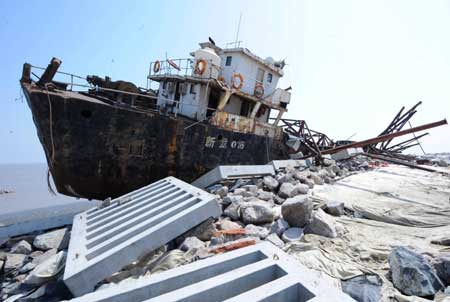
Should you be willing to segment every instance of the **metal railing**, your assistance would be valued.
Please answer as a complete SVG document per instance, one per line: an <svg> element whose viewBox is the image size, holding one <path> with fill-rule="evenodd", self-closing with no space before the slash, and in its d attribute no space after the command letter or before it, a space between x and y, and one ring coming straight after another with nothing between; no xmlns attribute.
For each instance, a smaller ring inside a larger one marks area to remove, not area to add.
<svg viewBox="0 0 450 302"><path fill-rule="evenodd" d="M191 58L181 58L179 59L168 59L159 61L159 60L150 63L148 77L155 76L171 75L184 76L192 76L201 78L205 78L205 74L211 75L214 68L219 68L214 66L212 60L207 60L207 64L206 69L203 73L203 75L195 74L195 59ZM159 64L159 70L154 66Z"/></svg>

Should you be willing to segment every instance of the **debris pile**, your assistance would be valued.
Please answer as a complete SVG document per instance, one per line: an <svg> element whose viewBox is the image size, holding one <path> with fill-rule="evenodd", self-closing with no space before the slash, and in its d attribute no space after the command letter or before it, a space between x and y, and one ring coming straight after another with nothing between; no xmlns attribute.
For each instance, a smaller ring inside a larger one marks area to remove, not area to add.
<svg viewBox="0 0 450 302"><path fill-rule="evenodd" d="M271 162L269 166L274 167L274 173L252 174L252 178L226 175L204 189L214 197L223 213L211 217L183 233L166 239L167 244L160 244L149 252L133 260L99 282L92 280L93 292L104 292L106 296L117 286L137 284L137 280L150 280L157 274L236 250L243 250L264 241L286 252L308 268L317 269L315 253L323 253L327 247L338 246L343 242L348 245L357 245L359 242L349 242L349 229L346 221L370 217L347 204L347 200L324 198L320 192L328 191L352 176L389 167L383 160L371 160L368 156L354 154L348 158L336 161L326 156L318 166L302 160L278 162ZM447 294L446 287L450 285L450 255L429 253L406 246L397 246L383 254L366 256L362 249L357 254L358 259L348 258L361 265L345 278L338 275L347 272L348 267L341 267L339 274L330 273L340 261L333 262L334 255L328 254L328 262L319 265L326 274L341 280L336 286L357 301L384 301L387 292L398 301L423 301L404 298L410 296L444 300ZM68 244L75 238L69 227L43 233L16 237L2 242L0 254L0 267L3 271L1 296L4 301L58 301L73 298L73 291L67 288L62 275L68 262ZM86 212L95 219L90 228L95 224L104 225L101 221L103 212L107 223L117 224L122 212L128 216L133 209L144 213L136 206L140 203L148 209L152 209L140 197L145 196L157 204L157 200L146 192L158 193L169 200L163 188L171 188L167 194L173 194L173 201L181 196L172 185L180 181L172 178L174 182L166 186L162 181L137 190L138 198L131 193ZM363 269L366 257L376 257L379 265L387 267L389 274L385 276L368 268ZM450 239L441 236L432 238L435 244L449 245ZM93 244L91 239L85 246ZM267 171L254 166L256 170ZM87 234L88 239L96 238Z"/></svg>

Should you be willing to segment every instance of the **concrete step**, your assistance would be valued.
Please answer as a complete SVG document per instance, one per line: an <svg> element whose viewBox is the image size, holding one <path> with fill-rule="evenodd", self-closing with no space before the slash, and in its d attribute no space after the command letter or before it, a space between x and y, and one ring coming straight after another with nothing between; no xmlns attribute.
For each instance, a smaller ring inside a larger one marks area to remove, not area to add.
<svg viewBox="0 0 450 302"><path fill-rule="evenodd" d="M221 213L221 208L213 195L206 192L173 177L168 177L159 181L120 197L111 201L110 205L101 209L97 208L89 210L78 215L74 219L64 277L64 282L74 295L78 296L92 291L98 282L118 271L125 266L172 240L211 217L219 217Z"/></svg>
<svg viewBox="0 0 450 302"><path fill-rule="evenodd" d="M221 301L248 302L260 301L297 302L323 302L327 301L356 302L354 300L333 286L329 280L320 278L317 273L305 267L269 242L265 242L219 255L160 273L138 279L131 283L113 285L108 288L71 300L73 302L95 302L106 301L117 302L121 301L172 302L202 301L215 302Z"/></svg>

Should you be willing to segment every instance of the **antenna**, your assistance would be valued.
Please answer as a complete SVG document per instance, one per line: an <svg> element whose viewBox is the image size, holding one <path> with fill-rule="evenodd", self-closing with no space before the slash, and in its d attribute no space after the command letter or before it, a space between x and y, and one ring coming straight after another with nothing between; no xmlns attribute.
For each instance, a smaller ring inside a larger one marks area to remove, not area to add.
<svg viewBox="0 0 450 302"><path fill-rule="evenodd" d="M238 42L239 42L239 45L241 41L239 41L238 40L240 28L242 16L242 12L240 12L240 15L238 24L236 36L235 43L236 47L239 47Z"/></svg>

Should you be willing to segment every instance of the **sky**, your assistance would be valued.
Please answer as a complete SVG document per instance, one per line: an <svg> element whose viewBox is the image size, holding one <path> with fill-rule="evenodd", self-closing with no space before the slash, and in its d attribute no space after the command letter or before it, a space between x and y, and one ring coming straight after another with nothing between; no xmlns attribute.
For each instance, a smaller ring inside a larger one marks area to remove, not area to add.
<svg viewBox="0 0 450 302"><path fill-rule="evenodd" d="M286 58L285 75L279 83L279 87L293 86L291 101L286 117L306 120L310 128L326 133L330 138L361 140L379 135L402 106L409 108L419 101L423 101L412 121L413 126L436 121L450 117L450 1L387 0L369 1L364 0L220 1L173 0L167 1L21 1L0 0L0 136L2 140L0 151L0 163L45 162L45 157L39 142L28 106L21 96L19 82L23 63L28 62L38 66L46 66L52 57L59 57L63 62L60 70L85 76L92 74L130 81L145 87L149 63L157 59L188 57L190 52L198 48L198 42L206 41L210 35L220 47L235 40L240 12L242 17L239 35L242 45L263 58L270 56L276 59ZM425 152L450 152L450 125L429 130L431 135L421 139Z"/></svg>

